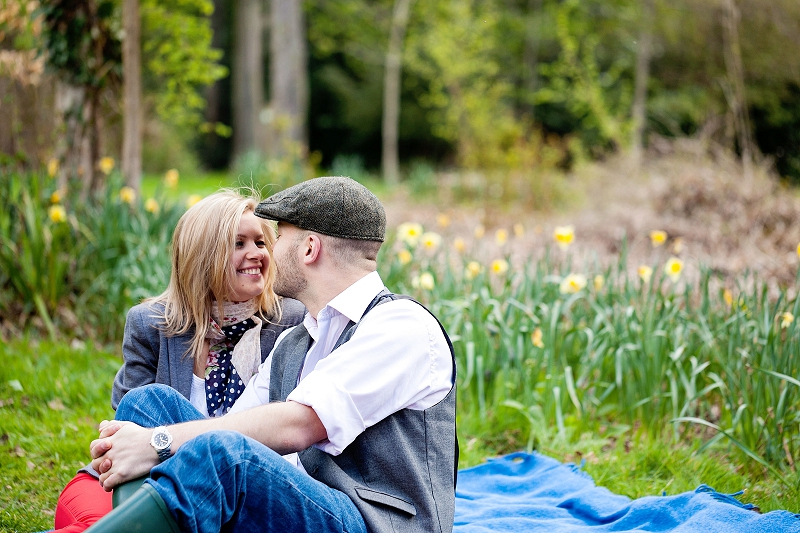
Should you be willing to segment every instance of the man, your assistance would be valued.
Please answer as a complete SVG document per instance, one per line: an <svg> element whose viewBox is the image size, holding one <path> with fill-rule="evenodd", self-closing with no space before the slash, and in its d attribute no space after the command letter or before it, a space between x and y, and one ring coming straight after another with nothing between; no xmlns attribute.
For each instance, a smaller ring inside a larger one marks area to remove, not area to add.
<svg viewBox="0 0 800 533"><path fill-rule="evenodd" d="M141 530L144 515L150 531L248 531L449 532L453 525L456 454L455 429L455 364L449 339L438 321L417 302L389 294L376 271L376 256L385 236L385 211L376 196L350 178L329 177L310 180L275 194L257 206L256 215L277 221L279 237L272 254L277 268L276 293L298 299L309 309L303 324L286 331L227 416L203 421L184 399L166 387L150 386L129 392L120 403L116 418L133 422L103 422L100 437L91 444L93 463L106 490L150 472L150 477L139 491L93 527L92 532Z"/></svg>

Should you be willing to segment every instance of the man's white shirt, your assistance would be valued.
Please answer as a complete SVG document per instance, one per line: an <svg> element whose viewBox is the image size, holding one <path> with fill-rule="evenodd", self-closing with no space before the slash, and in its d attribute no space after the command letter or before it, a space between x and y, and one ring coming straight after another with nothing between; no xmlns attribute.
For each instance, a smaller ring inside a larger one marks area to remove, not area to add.
<svg viewBox="0 0 800 533"><path fill-rule="evenodd" d="M331 351L350 320L358 323L370 303L385 287L378 273L374 272L362 278L330 301L319 313L315 320L308 312L304 318L304 325L314 341L305 358L298 385L286 399L309 406L313 409L326 429L328 438L314 445L332 455L338 455L366 429L401 409L424 410L441 401L453 386L453 364L446 340L435 318L417 303L403 299L387 302L375 307L364 317L350 341ZM279 336L270 354L250 381L230 412L238 412L269 402L270 371L273 354L283 340L295 328L289 328ZM295 453L285 456L293 464L300 466Z"/></svg>

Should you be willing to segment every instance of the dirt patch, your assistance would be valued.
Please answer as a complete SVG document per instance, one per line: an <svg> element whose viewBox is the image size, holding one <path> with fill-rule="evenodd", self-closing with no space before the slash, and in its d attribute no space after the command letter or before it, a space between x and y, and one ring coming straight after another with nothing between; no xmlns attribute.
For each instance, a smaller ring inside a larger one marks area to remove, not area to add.
<svg viewBox="0 0 800 533"><path fill-rule="evenodd" d="M661 143L637 172L621 157L587 166L563 178L569 200L566 206L534 211L519 205L498 206L489 199L475 205L454 205L444 190L430 198L418 199L401 192L386 203L389 228L408 221L420 222L428 230L440 232L450 244L457 236L471 244L473 253L488 262L494 257L507 256L517 263L542 257L548 246L555 255L562 252L552 246L555 226L572 225L575 229L575 240L568 253L574 268L589 273L617 263L624 245L628 252L627 268L634 273L640 264L659 266L671 256L680 257L686 264L685 277L695 279L701 265L712 269L719 277L721 284L734 284L746 272L752 272L775 288L794 287L799 263L797 248L800 241L800 198L797 190L782 185L766 163L758 164L746 175L737 159L724 151L710 148L699 141L683 141L669 144ZM662 246L652 247L650 233L653 229L665 231L669 237ZM506 243L498 244L495 239L497 230L504 230L509 237ZM483 226L484 235L476 237L476 228Z"/></svg>

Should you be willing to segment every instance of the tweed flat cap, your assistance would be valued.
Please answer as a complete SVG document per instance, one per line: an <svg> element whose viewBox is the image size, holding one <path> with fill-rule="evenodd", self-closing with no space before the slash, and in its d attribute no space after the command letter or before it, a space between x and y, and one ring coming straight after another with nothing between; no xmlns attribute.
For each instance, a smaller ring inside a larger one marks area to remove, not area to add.
<svg viewBox="0 0 800 533"><path fill-rule="evenodd" d="M349 239L377 241L383 242L385 238L386 217L383 206L376 196L365 187L349 177L319 177L300 183L275 194L259 203L255 210L257 216L268 219L291 224L300 228L331 236Z"/></svg>

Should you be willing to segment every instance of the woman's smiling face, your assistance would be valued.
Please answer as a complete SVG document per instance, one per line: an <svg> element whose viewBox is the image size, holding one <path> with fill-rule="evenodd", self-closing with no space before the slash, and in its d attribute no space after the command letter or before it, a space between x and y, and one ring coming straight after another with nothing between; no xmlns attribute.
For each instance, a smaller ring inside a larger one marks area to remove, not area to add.
<svg viewBox="0 0 800 533"><path fill-rule="evenodd" d="M262 229L261 220L251 211L247 211L242 216L237 232L234 249L231 259L232 280L228 300L234 302L243 302L259 296L265 288L270 257L267 247L268 243Z"/></svg>

